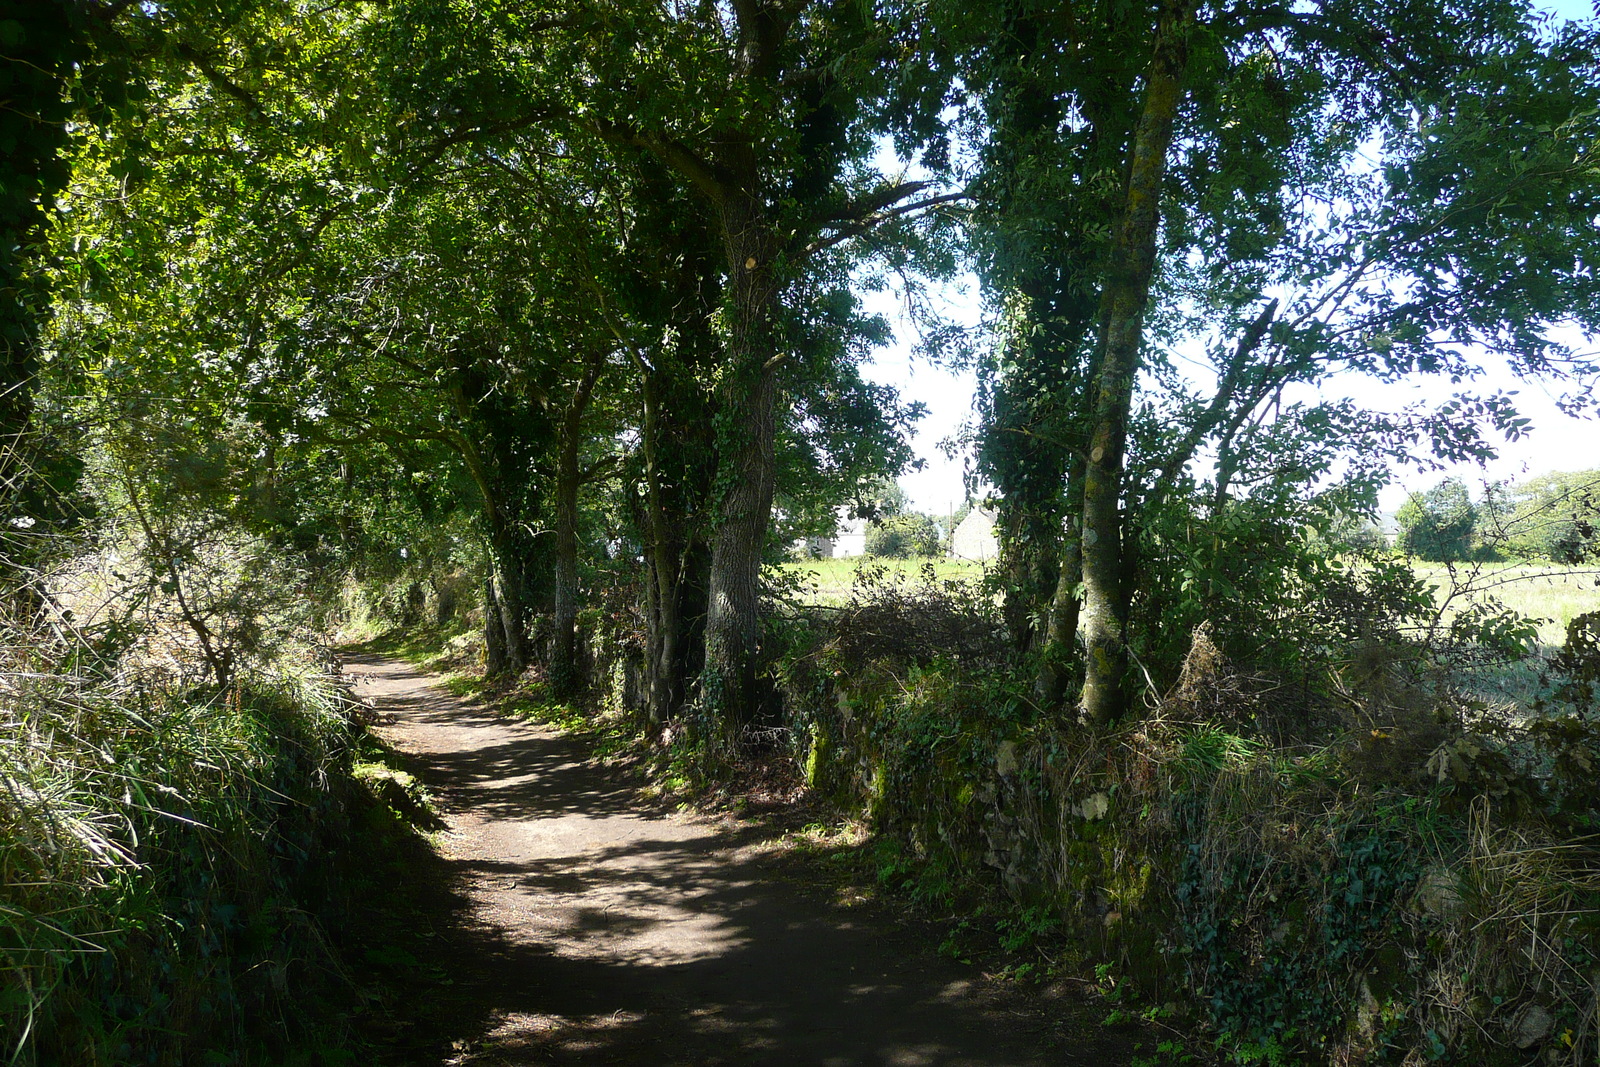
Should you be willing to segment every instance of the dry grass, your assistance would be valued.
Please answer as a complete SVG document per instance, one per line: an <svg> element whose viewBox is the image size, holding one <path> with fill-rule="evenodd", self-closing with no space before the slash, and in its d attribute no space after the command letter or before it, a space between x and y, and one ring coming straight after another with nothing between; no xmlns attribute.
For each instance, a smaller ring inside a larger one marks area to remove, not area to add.
<svg viewBox="0 0 1600 1067"><path fill-rule="evenodd" d="M222 596L207 604L214 630L240 636L238 668L224 686L199 662L193 633L167 616L158 590L124 556L106 555L69 567L71 611L48 599L46 616L24 625L0 620L0 975L0 1062L124 1062L123 1045L171 1062L187 1061L205 1032L293 1014L270 978L285 963L264 957L259 974L245 981L218 940L230 925L273 928L272 947L318 960L322 938L283 889L282 840L308 812L334 826L333 778L340 776L354 729L343 692L327 676L320 648L288 639L296 620L224 621L224 610L253 603L249 597ZM197 576L194 588L238 589L227 572ZM215 1012L203 1023L184 1014L204 1002ZM113 1010L123 1001L140 1006L131 1017Z"/></svg>

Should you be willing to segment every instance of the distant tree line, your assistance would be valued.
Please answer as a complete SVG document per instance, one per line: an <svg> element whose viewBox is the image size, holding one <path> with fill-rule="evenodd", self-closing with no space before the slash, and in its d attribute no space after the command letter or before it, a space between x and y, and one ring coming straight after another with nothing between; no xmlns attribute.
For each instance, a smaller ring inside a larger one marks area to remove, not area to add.
<svg viewBox="0 0 1600 1067"><path fill-rule="evenodd" d="M1421 560L1441 562L1481 558L1531 559L1573 565L1594 559L1600 547L1600 469L1575 472L1551 472L1514 485L1487 487L1482 500L1474 501L1464 479L1447 479L1427 491L1413 494L1395 515L1398 527L1395 548Z"/></svg>

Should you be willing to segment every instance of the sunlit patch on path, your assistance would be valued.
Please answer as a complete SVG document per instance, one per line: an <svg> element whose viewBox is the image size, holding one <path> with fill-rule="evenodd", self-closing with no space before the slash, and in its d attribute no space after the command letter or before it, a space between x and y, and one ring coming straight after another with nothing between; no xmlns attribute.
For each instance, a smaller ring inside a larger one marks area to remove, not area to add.
<svg viewBox="0 0 1600 1067"><path fill-rule="evenodd" d="M398 663L361 657L347 669L358 679L358 693L384 714L384 740L412 756L450 826L440 840L457 891L469 898L472 923L439 947L460 985L451 995L462 1004L438 1039L440 1062L459 1064L778 1064L994 1067L1126 1061L1103 1043L1064 1039L1063 1017L1082 1016L1082 1006L1042 1004L1019 1013L1012 998L981 990L970 970L936 956L882 914L830 904L780 876L760 827L651 810L626 770L589 763L580 743L548 729L500 718L481 706L430 687L427 678Z"/></svg>

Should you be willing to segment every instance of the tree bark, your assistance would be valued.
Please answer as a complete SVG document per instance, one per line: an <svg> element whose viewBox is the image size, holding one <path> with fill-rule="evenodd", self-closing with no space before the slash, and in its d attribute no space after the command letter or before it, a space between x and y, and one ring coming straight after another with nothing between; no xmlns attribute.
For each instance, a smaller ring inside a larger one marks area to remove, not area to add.
<svg viewBox="0 0 1600 1067"><path fill-rule="evenodd" d="M581 460L582 422L600 372L600 361L593 359L563 413L555 493L555 562L553 628L550 669L550 677L554 694L560 700L572 699L583 687L577 663L577 618L580 595L578 585L578 497L582 482Z"/></svg>
<svg viewBox="0 0 1600 1067"><path fill-rule="evenodd" d="M729 430L719 441L719 479L722 496L711 556L705 663L701 678L701 697L715 722L734 728L754 719L759 701L756 680L760 630L759 577L774 492L777 388L776 376L777 356L772 347L773 256L777 243L755 193L743 190L731 194L722 206L722 222L730 273L726 304L725 349L729 371L720 392L720 409L731 417Z"/></svg>
<svg viewBox="0 0 1600 1067"><path fill-rule="evenodd" d="M1127 193L1102 296L1098 362L1092 394L1093 416L1084 484L1082 553L1085 671L1081 709L1087 722L1101 726L1121 716L1127 708L1123 684L1128 662L1125 625L1129 592L1122 578L1121 540L1122 528L1121 489L1127 438L1127 422L1140 359L1143 319L1155 266L1160 216L1160 196L1182 92L1181 83L1188 57L1186 37L1195 20L1194 0L1168 0L1159 16L1140 118L1135 134L1126 189Z"/></svg>
<svg viewBox="0 0 1600 1067"><path fill-rule="evenodd" d="M1035 701L1042 709L1058 708L1066 698L1068 686L1078 659L1077 648L1081 603L1078 586L1082 578L1082 537L1081 518L1074 514L1070 519L1080 527L1067 533L1054 592L1049 604L1043 644L1040 653L1034 688ZM1066 481L1066 495L1069 500L1080 498L1085 475L1086 459L1080 455L1070 464Z"/></svg>
<svg viewBox="0 0 1600 1067"><path fill-rule="evenodd" d="M492 561L485 570L483 581L485 656L485 672L487 676L496 676L504 673L508 668L505 635L499 600L495 590L494 567Z"/></svg>
<svg viewBox="0 0 1600 1067"><path fill-rule="evenodd" d="M686 685L676 668L680 635L677 552L661 471L662 420L657 370L639 358L636 363L641 377L642 420L641 445L645 460L646 507L639 526L647 532L647 658L648 664L647 713L651 723L659 725L676 716Z"/></svg>
<svg viewBox="0 0 1600 1067"><path fill-rule="evenodd" d="M495 538L494 565L498 595L499 614L505 649L505 672L514 677L520 676L528 667L527 596L525 564L515 532L502 522Z"/></svg>
<svg viewBox="0 0 1600 1067"><path fill-rule="evenodd" d="M549 672L553 695L559 700L569 700L582 689L577 662L577 621L579 597L577 555L578 496L581 478L577 460L577 443L564 443L559 461L555 493L555 567L553 628Z"/></svg>
<svg viewBox="0 0 1600 1067"><path fill-rule="evenodd" d="M497 438L492 430L487 436L487 449L464 429L448 437L463 459L480 494L488 536L489 562L485 588L485 625L489 646L486 652L487 673L520 675L528 665L526 563L526 539L518 532L518 516L507 491L514 463L505 441ZM469 397L464 383L472 374L464 364L458 367L458 378L449 393L465 428L482 420L481 407ZM489 628L492 623L498 623L498 637Z"/></svg>

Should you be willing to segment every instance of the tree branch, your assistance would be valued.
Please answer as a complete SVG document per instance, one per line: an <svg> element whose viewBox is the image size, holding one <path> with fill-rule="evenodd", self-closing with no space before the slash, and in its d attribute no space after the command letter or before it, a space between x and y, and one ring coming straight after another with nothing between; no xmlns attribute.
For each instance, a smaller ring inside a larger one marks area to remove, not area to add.
<svg viewBox="0 0 1600 1067"><path fill-rule="evenodd" d="M199 70L213 87L244 105L253 118L264 121L267 117L266 110L255 96L217 69L208 57L186 44L178 43L175 49L176 53Z"/></svg>
<svg viewBox="0 0 1600 1067"><path fill-rule="evenodd" d="M963 191L928 198L911 203L870 211L866 214L833 228L833 233L825 237L820 236L793 251L803 258L835 246L872 229L891 219L916 213L946 204L969 200L971 195ZM911 195L920 188L925 188L927 183L906 183L917 188L908 190L904 195ZM798 233L793 244L802 238Z"/></svg>
<svg viewBox="0 0 1600 1067"><path fill-rule="evenodd" d="M1264 308L1242 335L1214 396L1206 411L1194 422L1185 436L1170 452L1159 468L1159 477L1146 499L1146 507L1158 504L1170 490L1179 470L1192 456L1205 437L1221 423L1239 387L1247 361L1266 336L1280 303L1274 297Z"/></svg>
<svg viewBox="0 0 1600 1067"><path fill-rule="evenodd" d="M654 155L688 181L719 206L723 203L734 183L732 177L714 163L702 157L680 141L658 137L625 124L602 118L593 119L593 131L606 139L640 148Z"/></svg>

